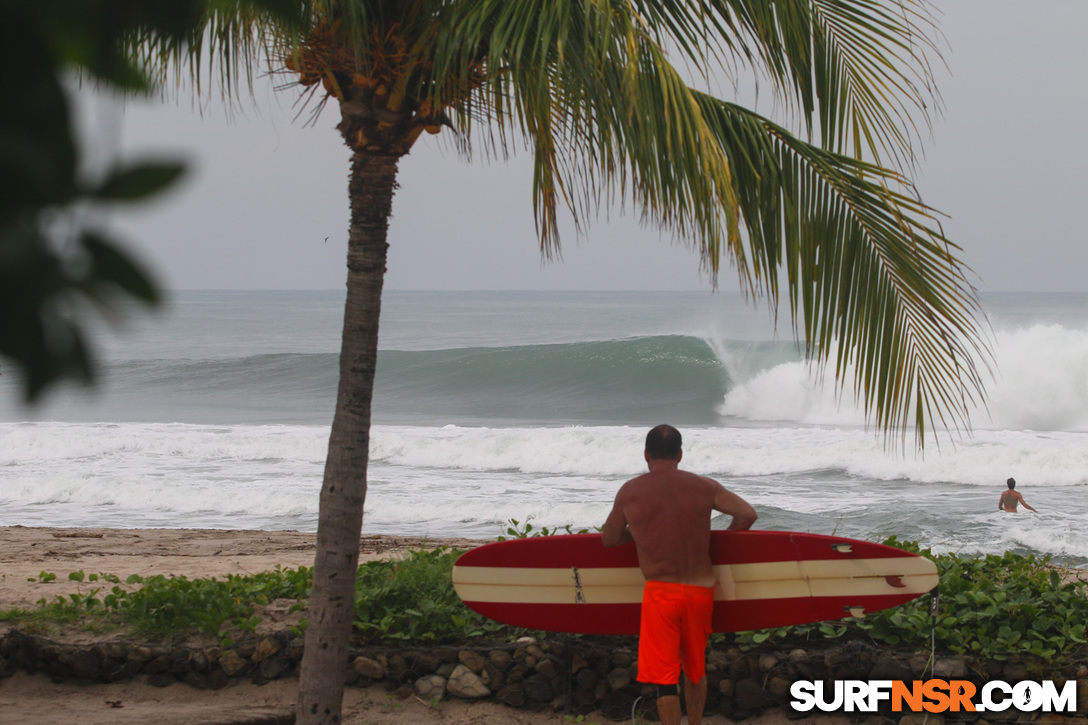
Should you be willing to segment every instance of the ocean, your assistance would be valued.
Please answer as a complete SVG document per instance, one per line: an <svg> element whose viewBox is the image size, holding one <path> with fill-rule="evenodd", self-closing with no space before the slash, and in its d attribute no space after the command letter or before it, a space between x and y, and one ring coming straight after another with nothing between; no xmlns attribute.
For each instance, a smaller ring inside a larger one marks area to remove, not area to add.
<svg viewBox="0 0 1088 725"><path fill-rule="evenodd" d="M759 528L804 531L878 540L893 535L944 551L967 553L1032 552L1082 566L1088 558L1088 294L994 294L984 296L997 365L986 410L976 411L970 436L931 436L920 454L909 437L905 450L867 426L848 393L840 400L831 381L806 366L785 312L778 320L732 293L389 292L384 297L364 533L494 538L514 519L539 528L600 526L620 483L644 470L642 444L647 428L662 421L677 425L685 435L684 467L717 479L757 507ZM163 312L130 317L122 329L100 328L94 338L104 360L98 388L57 390L38 409L21 406L16 375L5 365L0 376L0 525L221 528L313 531L335 393L343 292L176 292ZM1002 514L996 504L1009 476L1038 513Z"/></svg>

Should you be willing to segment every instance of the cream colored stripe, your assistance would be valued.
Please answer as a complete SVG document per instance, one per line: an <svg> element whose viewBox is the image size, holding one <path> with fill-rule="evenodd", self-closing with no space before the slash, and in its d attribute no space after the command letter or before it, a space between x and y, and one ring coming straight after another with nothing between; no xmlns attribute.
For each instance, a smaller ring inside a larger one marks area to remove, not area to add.
<svg viewBox="0 0 1088 725"><path fill-rule="evenodd" d="M935 565L926 559L913 557L824 561L782 562L716 566L716 600L739 600L794 598L813 596L859 596L901 594L921 595L929 591L939 583ZM453 572L453 581L460 596L467 601L556 604L580 602L573 569L559 568L478 567L457 566ZM588 604L639 603L644 581L640 571L634 568L588 568L577 570L581 596ZM899 577L904 587L894 587L886 580L887 576Z"/></svg>

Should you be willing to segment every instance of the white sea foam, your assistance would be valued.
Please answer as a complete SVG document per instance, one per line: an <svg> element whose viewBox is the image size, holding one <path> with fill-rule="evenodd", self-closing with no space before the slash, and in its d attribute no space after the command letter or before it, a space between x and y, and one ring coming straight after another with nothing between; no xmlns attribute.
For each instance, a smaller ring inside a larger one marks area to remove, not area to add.
<svg viewBox="0 0 1088 725"><path fill-rule="evenodd" d="M997 378L987 384L988 407L974 409L971 417L973 428L992 430L1088 431L1088 331L1070 329L1057 325L1037 325L1032 327L998 331L994 350ZM865 426L864 415L853 394L853 373L849 369L844 376L841 395L837 390L831 369L825 369L815 374L812 366L796 361L773 365L742 379L726 396L719 410L724 415L755 421L784 421L814 425ZM743 365L734 369L743 372Z"/></svg>
<svg viewBox="0 0 1088 725"><path fill-rule="evenodd" d="M473 298L464 310L457 295L444 296L440 306L425 295L391 296L388 313L397 349L419 350L582 341L577 350L593 353L610 336L660 335L655 350L677 345L699 370L728 376L731 394L706 393L708 375L687 376L683 367L669 367L672 392L649 404L638 392L662 378L635 375L631 402L652 418L680 416L673 393L682 394L684 410L709 412L702 426L686 425L684 467L713 476L754 502L763 527L877 538L892 534L951 551L996 552L1011 548L1088 558L1088 409L1088 333L1082 323L1086 300L1047 297L1009 300L995 334L998 378L989 388L989 415L976 414L974 436L927 446L924 454L887 448L881 434L867 431L848 390L840 404L832 381L812 379L792 342L771 341L766 319L735 325L736 306L689 296L560 298L568 315L557 321L550 297L535 297L511 308L502 295ZM185 325L126 348L125 364L112 367L120 402L70 418L90 423L0 423L0 524L314 529L328 436L326 408L307 381L332 379L334 370L305 332L334 306L294 296L268 313L275 294L209 296L195 298ZM473 389L389 394L386 404L396 413L413 393L414 414L374 427L364 527L373 532L494 536L510 518L543 527L600 525L621 482L643 471L642 448L646 425L571 425L568 402L593 411L603 405L593 392L612 372L579 378L533 356L513 355L507 362L533 361L552 385L533 388L542 375L509 374L510 391L531 393L524 417L502 418L492 408L472 418L459 413L490 385L487 369L474 371ZM1007 476L1015 476L1026 499L1043 513L1012 516L996 512L997 497ZM440 380L448 355L425 355L421 379ZM229 359L214 396L199 399L223 355ZM436 306L457 317L458 331L430 322ZM705 329L709 351L676 334ZM262 330L273 323L286 327L250 340L238 330ZM642 358L625 352L620 363L632 375ZM623 410L604 421L642 420ZM253 365L264 371L257 386L249 384ZM172 364L199 353L198 365ZM153 385L140 377L144 368L155 371ZM718 422L711 413L720 402L726 417ZM224 425L168 424L175 419ZM147 419L158 423L92 422ZM500 306L504 328L493 327ZM631 345L603 345L614 353ZM4 375L0 393L14 384Z"/></svg>

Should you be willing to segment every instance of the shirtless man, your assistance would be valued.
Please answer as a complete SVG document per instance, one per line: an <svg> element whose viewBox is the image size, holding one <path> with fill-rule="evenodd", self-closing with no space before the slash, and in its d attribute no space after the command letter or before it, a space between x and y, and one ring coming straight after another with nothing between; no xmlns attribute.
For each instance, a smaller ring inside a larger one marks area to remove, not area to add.
<svg viewBox="0 0 1088 725"><path fill-rule="evenodd" d="M1036 509L1027 504L1020 493L1015 490L1016 481L1011 477L1007 479L1007 485L1008 489L1000 495L998 509L1008 512L1014 513L1018 513L1018 503L1033 512L1038 513Z"/></svg>
<svg viewBox="0 0 1088 725"><path fill-rule="evenodd" d="M733 516L730 530L747 530L758 516L749 504L714 480L677 469L682 456L680 432L671 426L661 424L647 434L644 457L650 471L623 484L602 530L605 547L619 546L633 540L637 548L640 567L647 581L644 587L638 661L638 681L658 686L658 714L663 725L678 725L682 721L678 687L681 668L686 676L685 695L689 725L700 724L706 697L705 656L711 625L715 579L710 558L710 521L713 510Z"/></svg>

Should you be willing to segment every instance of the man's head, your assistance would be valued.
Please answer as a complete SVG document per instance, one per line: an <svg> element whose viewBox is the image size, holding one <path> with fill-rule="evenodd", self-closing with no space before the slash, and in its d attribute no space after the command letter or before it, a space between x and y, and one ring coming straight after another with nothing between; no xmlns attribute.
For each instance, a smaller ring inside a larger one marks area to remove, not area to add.
<svg viewBox="0 0 1088 725"><path fill-rule="evenodd" d="M1015 489L1016 482L1015 479L1011 477L1007 479L1007 485L1009 490Z"/></svg>
<svg viewBox="0 0 1088 725"><path fill-rule="evenodd" d="M651 429L647 435L645 446L646 460L660 460L679 461L681 457L682 439L680 432L672 426L663 424Z"/></svg>

